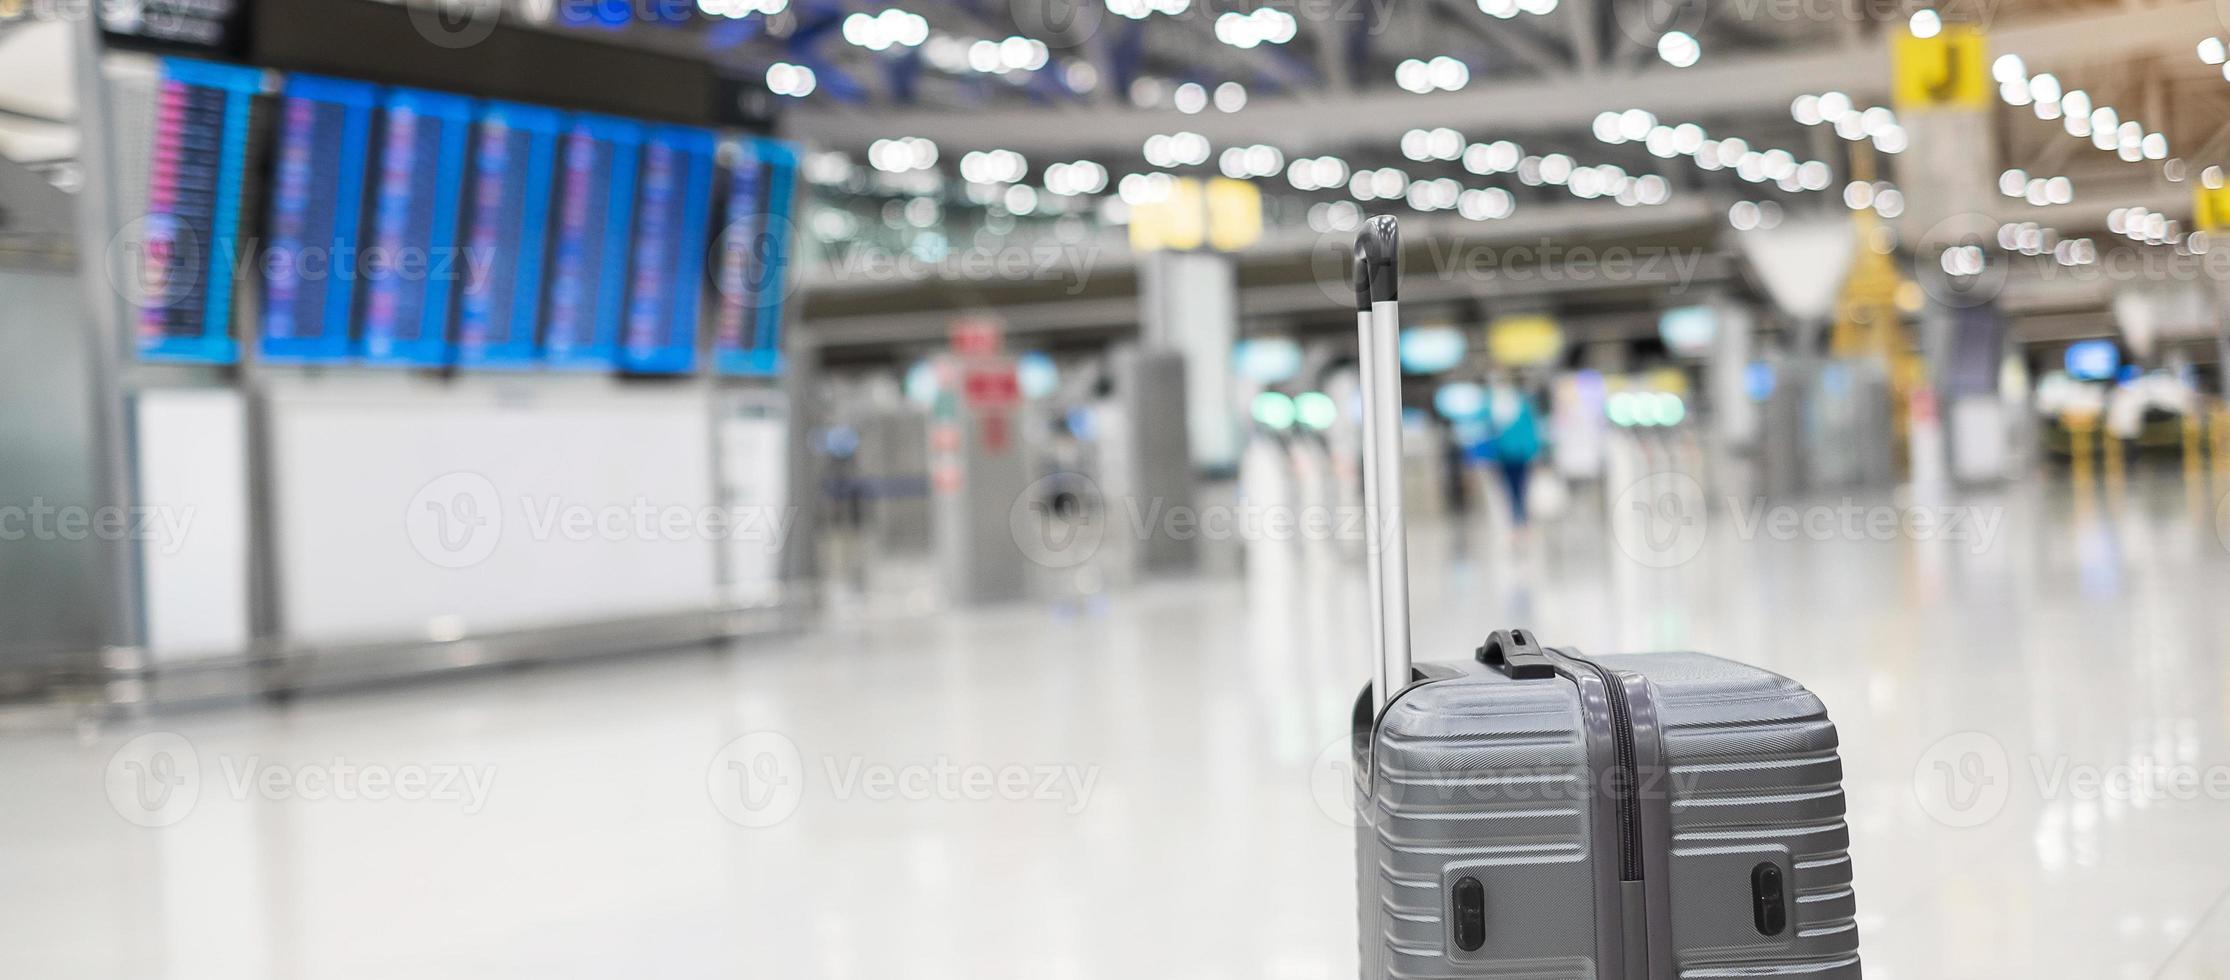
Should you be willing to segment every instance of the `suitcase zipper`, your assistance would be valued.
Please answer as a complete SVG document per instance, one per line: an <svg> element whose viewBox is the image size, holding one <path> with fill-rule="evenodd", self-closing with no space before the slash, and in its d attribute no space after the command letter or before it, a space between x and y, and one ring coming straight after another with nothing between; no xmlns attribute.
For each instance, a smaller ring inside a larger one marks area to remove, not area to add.
<svg viewBox="0 0 2230 980"><path fill-rule="evenodd" d="M1610 789L1618 819L1620 881L1638 882L1643 879L1640 826L1639 776L1636 744L1625 686L1613 671L1584 657L1558 650L1567 661L1584 666L1595 673L1604 685L1610 713L1614 747L1615 768Z"/></svg>

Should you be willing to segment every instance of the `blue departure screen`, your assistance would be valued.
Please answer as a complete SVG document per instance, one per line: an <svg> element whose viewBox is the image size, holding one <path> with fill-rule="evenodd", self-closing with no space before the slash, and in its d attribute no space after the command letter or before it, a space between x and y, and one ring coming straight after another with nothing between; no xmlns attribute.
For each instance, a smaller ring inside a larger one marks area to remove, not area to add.
<svg viewBox="0 0 2230 980"><path fill-rule="evenodd" d="M467 256L485 268L484 274L468 276L459 299L457 358L462 365L525 366L535 359L544 265L547 259L551 189L562 114L547 108L496 103L482 109L473 154L470 203L464 238Z"/></svg>
<svg viewBox="0 0 2230 980"><path fill-rule="evenodd" d="M614 362L627 280L628 249L642 129L636 124L614 119L574 116L562 142L556 226L544 334L545 360L563 367L609 368Z"/></svg>
<svg viewBox="0 0 2230 980"><path fill-rule="evenodd" d="M252 99L263 87L261 71L180 59L165 59L157 90L149 168L148 209L135 262L138 345L142 358L226 362L236 359L237 349L231 330L233 290Z"/></svg>
<svg viewBox="0 0 2230 980"><path fill-rule="evenodd" d="M654 129L645 143L641 168L641 184L621 366L627 370L645 373L683 373L694 368L698 318L701 302L714 138L710 132L676 127Z"/></svg>
<svg viewBox="0 0 2230 980"><path fill-rule="evenodd" d="M728 173L728 199L719 250L716 283L719 300L714 339L715 357L719 371L730 374L767 375L780 372L780 335L792 234L790 210L794 187L796 154L788 144L764 139L746 141Z"/></svg>
<svg viewBox="0 0 2230 980"><path fill-rule="evenodd" d="M364 257L366 295L361 355L374 363L439 364L449 360L448 322L451 299L463 282L480 268L458 245L457 228L471 118L471 100L461 96L397 89L386 96L372 239Z"/></svg>
<svg viewBox="0 0 2230 980"><path fill-rule="evenodd" d="M375 86L363 83L299 76L289 79L281 106L277 161L269 206L270 248L262 259L265 287L262 339L262 355L271 359L339 360L349 356L359 231Z"/></svg>

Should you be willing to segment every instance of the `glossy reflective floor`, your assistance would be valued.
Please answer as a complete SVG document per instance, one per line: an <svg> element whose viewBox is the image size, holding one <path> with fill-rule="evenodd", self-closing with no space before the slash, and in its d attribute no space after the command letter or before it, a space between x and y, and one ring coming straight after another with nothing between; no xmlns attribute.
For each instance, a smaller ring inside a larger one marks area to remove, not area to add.
<svg viewBox="0 0 2230 980"><path fill-rule="evenodd" d="M792 639L702 652L495 675L87 728L0 734L0 976L46 980L194 978L1249 978L1329 980L1354 976L1353 870L1336 761L1367 631L1358 567L1324 544L1250 543L1216 559L1242 572L960 614L857 616ZM1463 657L1489 629L1518 623L1597 652L1690 646L1756 662L1807 681L1831 706L1844 735L1867 975L1876 979L2201 977L2230 975L2230 563L2221 487L2191 489L2167 472L2133 476L2122 491L2072 492L2064 475L1998 495L1958 499L1969 534L1909 532L1910 502L1866 496L1851 507L1892 508L1886 537L1834 499L1788 518L1717 504L1694 548L1665 563L1583 499L1568 520L1515 537L1491 518L1431 520L1415 534L1417 647L1429 659Z"/></svg>

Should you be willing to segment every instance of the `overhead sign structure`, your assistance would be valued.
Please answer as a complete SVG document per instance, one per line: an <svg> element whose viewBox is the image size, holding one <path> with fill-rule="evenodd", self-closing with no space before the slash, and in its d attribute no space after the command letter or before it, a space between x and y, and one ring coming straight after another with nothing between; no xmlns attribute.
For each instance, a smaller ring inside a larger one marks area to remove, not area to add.
<svg viewBox="0 0 2230 980"><path fill-rule="evenodd" d="M1892 50L1895 107L1901 111L1937 108L1987 108L1993 101L1995 84L1990 74L1987 37L1979 26L1968 24L1944 24L1932 36L1920 37L1905 29L1894 34Z"/></svg>
<svg viewBox="0 0 2230 980"><path fill-rule="evenodd" d="M1167 192L1157 200L1140 202L1131 209L1129 238L1135 251L1194 251L1204 246L1220 251L1237 251L1253 245L1262 234L1262 211L1260 190L1253 182L1219 177L1204 183L1196 178L1177 178L1169 182Z"/></svg>
<svg viewBox="0 0 2230 980"><path fill-rule="evenodd" d="M2198 230L2214 233L2230 227L2230 185L2209 187L2202 182L2194 183L2194 213L2193 224Z"/></svg>
<svg viewBox="0 0 2230 980"><path fill-rule="evenodd" d="M1494 361L1501 365L1517 367L1544 365L1556 361L1563 351L1564 339L1561 329L1552 317L1540 314L1501 316L1487 327L1487 347Z"/></svg>

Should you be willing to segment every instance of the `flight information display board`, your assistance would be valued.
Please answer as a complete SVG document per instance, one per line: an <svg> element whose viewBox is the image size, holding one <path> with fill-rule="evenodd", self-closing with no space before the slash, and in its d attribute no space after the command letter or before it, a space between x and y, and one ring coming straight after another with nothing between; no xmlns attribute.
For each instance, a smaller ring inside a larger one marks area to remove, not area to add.
<svg viewBox="0 0 2230 980"><path fill-rule="evenodd" d="M473 367L528 367L538 358L537 330L549 241L550 206L557 142L564 118L556 109L497 102L482 106L472 159L470 202L465 231L466 254L484 265L484 273L468 277L460 297L456 349L458 364Z"/></svg>
<svg viewBox="0 0 2230 980"><path fill-rule="evenodd" d="M630 289L619 362L621 369L637 373L686 373L694 368L703 289L715 139L711 131L681 127L656 127L647 132L642 159Z"/></svg>
<svg viewBox="0 0 2230 980"><path fill-rule="evenodd" d="M635 122L595 116L572 116L561 144L557 216L542 344L546 363L557 367L607 369L613 366L628 282L628 255L643 127Z"/></svg>
<svg viewBox="0 0 2230 980"><path fill-rule="evenodd" d="M449 319L457 288L476 268L458 244L459 216L473 113L473 101L462 95L396 88L385 95L373 234L364 259L365 296L360 354L369 364L444 365L450 360Z"/></svg>
<svg viewBox="0 0 2230 980"><path fill-rule="evenodd" d="M231 326L247 154L254 100L265 84L261 70L173 58L164 60L156 89L146 215L140 227L136 265L137 348L142 359L226 363L235 362L238 353Z"/></svg>
<svg viewBox="0 0 2230 980"><path fill-rule="evenodd" d="M261 260L265 287L260 353L267 360L339 361L350 357L359 241L373 113L379 91L374 84L295 75L287 80L280 104L277 155L268 210L269 248Z"/></svg>
<svg viewBox="0 0 2230 980"><path fill-rule="evenodd" d="M781 371L780 332L794 230L790 214L795 191L797 153L789 143L757 137L743 142L727 173L728 197L716 278L719 300L714 337L715 365L722 374L770 376Z"/></svg>

